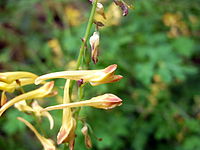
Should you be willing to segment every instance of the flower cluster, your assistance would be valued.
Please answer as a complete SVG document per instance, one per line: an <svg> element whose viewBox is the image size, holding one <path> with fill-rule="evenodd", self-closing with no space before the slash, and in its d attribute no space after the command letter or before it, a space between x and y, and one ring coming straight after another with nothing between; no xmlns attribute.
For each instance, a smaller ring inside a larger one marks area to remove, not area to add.
<svg viewBox="0 0 200 150"><path fill-rule="evenodd" d="M113 108L122 104L122 100L118 97L112 94L106 94L91 98L90 100L84 100L76 102L71 102L69 88L70 90L70 80L75 80L77 81L82 80L84 84L87 82L94 86L107 83L115 82L121 79L123 77L120 75L115 75L114 73L118 65L114 64L109 66L104 69L96 70L80 70L57 72L48 74L40 76L30 73L26 72L6 72L0 74L0 83L2 92L1 101L2 106L0 109L0 116L9 108L14 105L19 111L34 115L39 119L43 116L48 118L50 123L50 129L52 129L54 124L53 118L48 111L53 110L59 109L63 109L63 114L62 125L59 132L57 136L57 144L65 143L69 143L70 150L74 148L75 132L77 121L74 117L71 108L75 107L88 106L104 109L109 109ZM53 81L47 82L44 80L50 79L54 79L56 78L62 78L67 79L65 84L64 91L63 104L52 106L46 108L42 108L39 104L37 100L42 99L49 96L54 96L56 92L53 92L54 83ZM47 139L38 133L38 131L27 121L22 118L17 118L24 123L33 131L44 147L44 149L55 149L55 146L53 145L51 140ZM24 85L33 84L43 84L42 86L34 90L27 92L22 90ZM19 95L7 101L6 92L13 92L16 90L21 90L22 94ZM27 100L33 100L30 105L27 102Z"/></svg>
<svg viewBox="0 0 200 150"><path fill-rule="evenodd" d="M101 109L111 109L122 104L122 100L114 94L107 93L99 96L93 97L88 100L84 100L83 96L79 96L78 100L71 100L71 95L74 91L73 90L73 83L70 81L74 80L78 82L79 92L83 88L86 83L96 86L103 84L116 82L123 78L121 75L115 75L115 71L117 68L117 64L113 64L103 69L95 70L75 70L55 72L39 76L35 74L28 72L8 72L0 73L0 90L2 91L1 98L0 116L2 116L4 112L12 106L24 113L35 116L36 120L40 122L42 117L46 117L49 121L50 125L50 129L52 129L54 125L54 120L49 111L54 110L63 109L62 120L62 124L59 131L57 135L57 144L68 143L70 150L73 150L76 136L75 132L77 124L79 119L79 115L80 107L87 106L96 108ZM95 64L98 62L99 48L99 43L100 39L98 26L102 23L97 23L93 19L95 13L101 14L104 19L106 18L103 5L96 0L93 0L92 3L94 11L90 12L93 14L86 31L90 31L91 27L90 24L96 23L97 26L96 30L89 39L88 34L83 39L83 43L80 50L80 56L78 60L76 69L79 69L81 63L81 59L83 56L83 52L86 47L85 45L88 39L91 47L91 58ZM54 86L54 81L47 82L46 80L53 79L57 78L62 78L66 80L64 90L64 94L62 100L62 104L51 106L44 108L38 102L47 97L54 96L58 93L53 90ZM33 125L26 120L20 117L17 118L34 132L34 133L43 146L44 150L55 150L56 148L54 142L50 139L46 138L41 134L37 130ZM91 140L88 132L88 128L85 123L81 131L85 137L85 143L88 148L91 148L92 146ZM125 17L128 13L127 7L124 2L118 0L114 2L123 10L123 14ZM31 84L36 85L40 85L40 87L35 89L31 91L25 91L24 86ZM8 100L7 93L14 93L16 90L20 92L20 94ZM57 42L53 41L49 43L56 52L61 50L61 48L57 49Z"/></svg>

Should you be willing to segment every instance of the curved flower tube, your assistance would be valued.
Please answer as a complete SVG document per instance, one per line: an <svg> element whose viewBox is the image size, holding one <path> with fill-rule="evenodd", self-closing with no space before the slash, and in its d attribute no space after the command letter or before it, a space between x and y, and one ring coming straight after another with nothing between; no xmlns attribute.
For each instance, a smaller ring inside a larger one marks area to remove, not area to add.
<svg viewBox="0 0 200 150"><path fill-rule="evenodd" d="M74 118L72 116L71 108L64 108L63 111L62 125L59 132L57 136L57 142L58 144L65 143L65 142L69 143L69 146L70 150L73 150L74 146L75 132L76 126L76 122ZM64 90L63 104L68 104L70 103L69 88L70 84L70 80L68 79L66 82Z"/></svg>
<svg viewBox="0 0 200 150"><path fill-rule="evenodd" d="M117 65L115 64L113 64L104 69L98 70L85 70L67 71L63 71L59 72L51 73L45 75L39 76L41 77L36 78L35 83L36 85L41 83L42 81L50 79L61 78L73 80L78 80L82 79L84 83L85 82L89 82L92 86L100 85L101 84L115 82L123 78L121 75L114 75L114 71L117 69Z"/></svg>
<svg viewBox="0 0 200 150"><path fill-rule="evenodd" d="M111 109L117 106L120 106L122 104L122 100L118 97L113 94L103 94L105 95L101 95L96 97L91 98L90 100L86 100L78 102L70 103L66 104L62 104L48 107L43 109L42 111L48 111L60 109L76 107L87 106L91 106L96 108L107 109Z"/></svg>
<svg viewBox="0 0 200 150"><path fill-rule="evenodd" d="M0 116L2 115L4 111L5 111L10 107L16 103L24 100L34 99L38 98L42 98L48 95L48 93L49 95L52 89L53 89L54 83L53 81L49 82L48 82L41 87L35 90L22 94L12 99L5 104L0 108Z"/></svg>
<svg viewBox="0 0 200 150"><path fill-rule="evenodd" d="M50 139L48 139L38 133L38 132L33 126L33 125L26 120L20 117L18 117L16 118L22 122L32 130L36 136L43 146L44 150L56 150L56 148L53 141Z"/></svg>
<svg viewBox="0 0 200 150"><path fill-rule="evenodd" d="M22 78L30 78L34 79L38 77L38 76L32 73L28 72L18 71L20 72L8 72L0 73L0 81L5 82L9 84L12 83L12 82Z"/></svg>

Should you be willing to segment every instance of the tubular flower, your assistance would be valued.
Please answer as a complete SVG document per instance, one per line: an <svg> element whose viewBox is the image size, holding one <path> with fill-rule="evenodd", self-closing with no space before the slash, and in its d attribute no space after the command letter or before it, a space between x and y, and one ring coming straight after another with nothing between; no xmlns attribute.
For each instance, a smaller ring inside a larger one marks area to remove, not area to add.
<svg viewBox="0 0 200 150"><path fill-rule="evenodd" d="M29 72L24 72L20 71L18 72L8 72L0 73L0 81L3 82L10 84L11 83L14 81L18 80L19 79L26 78L30 78L34 79L38 76L34 74Z"/></svg>
<svg viewBox="0 0 200 150"><path fill-rule="evenodd" d="M41 111L43 108L39 105L37 101L35 100L32 104L33 113L39 118L41 119L42 115L43 117L47 117L47 118L49 121L50 125L50 129L53 129L54 125L54 121L53 118L49 112L41 112Z"/></svg>
<svg viewBox="0 0 200 150"><path fill-rule="evenodd" d="M18 102L14 104L14 107L18 109L19 111L23 112L32 113L37 117L38 117L40 120L43 115L43 117L47 117L47 118L49 121L50 125L50 129L53 129L54 123L54 122L53 118L49 112L41 112L42 108L43 109L38 103L35 99L34 102L33 100L32 107L28 105L27 104L25 100Z"/></svg>
<svg viewBox="0 0 200 150"><path fill-rule="evenodd" d="M60 109L75 107L87 106L91 106L96 108L105 109L111 109L117 106L120 106L122 104L122 100L118 97L113 94L106 94L102 95L99 96L95 97L94 97L89 100L88 100L77 102L65 104L62 104L48 107L42 110L43 111L48 111Z"/></svg>
<svg viewBox="0 0 200 150"><path fill-rule="evenodd" d="M62 125L59 132L57 136L57 142L58 144L65 143L65 142L69 143L69 146L70 150L72 150L74 149L74 145L75 135L76 122L74 118L72 116L71 108L64 108L63 111ZM67 80L65 86L64 91L63 104L69 104L70 102L69 90L70 80Z"/></svg>
<svg viewBox="0 0 200 150"><path fill-rule="evenodd" d="M44 75L41 76L37 78L36 77L35 84L39 84L43 81L48 79L63 78L73 80L78 80L83 79L83 82L88 82L93 86L99 85L101 84L115 82L121 79L123 77L120 75L114 75L114 71L116 70L117 66L116 64L113 64L104 69L98 70L82 70L70 71L66 71L51 73Z"/></svg>
<svg viewBox="0 0 200 150"><path fill-rule="evenodd" d="M2 82L0 80L0 90L3 90L10 93L14 92L16 88L17 89L21 87L19 86L24 86L26 85L33 84L37 76L33 78L27 78L17 79L17 82L15 79L14 81L10 83Z"/></svg>
<svg viewBox="0 0 200 150"><path fill-rule="evenodd" d="M34 128L32 124L31 124L27 121L24 119L20 117L16 118L22 122L32 130L36 136L43 146L44 150L56 150L56 148L53 141L50 139L48 139L38 133L38 131Z"/></svg>
<svg viewBox="0 0 200 150"><path fill-rule="evenodd" d="M14 107L18 109L19 111L24 112L30 113L34 111L33 110L29 105L28 106L25 100L21 100L23 101L20 101L14 104Z"/></svg>
<svg viewBox="0 0 200 150"><path fill-rule="evenodd" d="M89 40L91 47L92 52L91 50L91 56L94 63L95 65L98 61L98 57L99 49L99 32L94 32L92 36L91 36Z"/></svg>
<svg viewBox="0 0 200 150"><path fill-rule="evenodd" d="M54 84L53 80L52 82L48 82L46 83L41 87L35 90L22 94L12 99L5 104L0 108L0 117L3 113L3 112L16 103L24 100L34 99L38 98L42 98L46 96L48 96L53 88Z"/></svg>

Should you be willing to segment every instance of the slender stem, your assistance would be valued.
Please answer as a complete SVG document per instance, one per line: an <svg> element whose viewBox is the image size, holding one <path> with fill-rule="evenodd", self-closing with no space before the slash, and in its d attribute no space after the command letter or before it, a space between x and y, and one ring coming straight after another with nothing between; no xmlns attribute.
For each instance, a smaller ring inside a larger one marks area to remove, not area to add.
<svg viewBox="0 0 200 150"><path fill-rule="evenodd" d="M83 86L85 85L83 85L79 87L78 90L78 98L80 102L83 97L83 89L84 91ZM79 112L80 114L81 107L78 107L75 114L75 119L78 120Z"/></svg>
<svg viewBox="0 0 200 150"><path fill-rule="evenodd" d="M76 70L78 70L82 63L83 58L85 49L85 46L88 40L90 31L91 31L92 26L94 17L96 10L98 0L94 0L92 4L92 8L88 22L86 29L86 30L83 41L80 48L78 59L77 58ZM73 90L73 87L75 82L73 81L72 80L70 87L70 98Z"/></svg>
<svg viewBox="0 0 200 150"><path fill-rule="evenodd" d="M93 22L94 17L97 5L97 1L99 0L94 0L92 4L93 4L89 19L86 30L85 35L83 39L83 41L81 45L79 54L77 62L76 69L79 69L80 65L81 65L85 49L85 46L87 42L89 37L89 33L90 33Z"/></svg>

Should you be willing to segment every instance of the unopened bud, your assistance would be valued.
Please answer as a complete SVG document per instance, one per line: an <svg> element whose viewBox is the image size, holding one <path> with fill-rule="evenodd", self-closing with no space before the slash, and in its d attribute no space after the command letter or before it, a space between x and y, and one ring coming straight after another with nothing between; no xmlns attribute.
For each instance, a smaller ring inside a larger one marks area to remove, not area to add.
<svg viewBox="0 0 200 150"><path fill-rule="evenodd" d="M94 63L96 64L98 61L99 46L99 32L94 32L92 36L91 36L89 41L90 43L92 52L90 53L92 53L91 56Z"/></svg>
<svg viewBox="0 0 200 150"><path fill-rule="evenodd" d="M104 8L102 4L101 3L97 3L97 5L96 12L101 15L105 20L106 18L104 11Z"/></svg>
<svg viewBox="0 0 200 150"><path fill-rule="evenodd" d="M89 126L85 125L84 126L81 130L81 131L85 138L85 144L87 148L92 148L92 144L91 139L88 133L88 127Z"/></svg>

